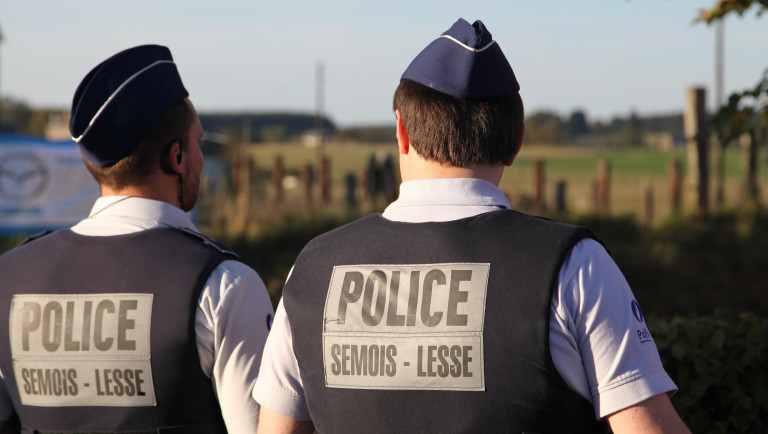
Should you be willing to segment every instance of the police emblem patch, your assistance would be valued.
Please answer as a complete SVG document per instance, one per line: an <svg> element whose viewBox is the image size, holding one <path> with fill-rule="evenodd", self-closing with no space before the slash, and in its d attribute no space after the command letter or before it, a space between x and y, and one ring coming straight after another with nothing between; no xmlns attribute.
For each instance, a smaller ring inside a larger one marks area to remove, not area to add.
<svg viewBox="0 0 768 434"><path fill-rule="evenodd" d="M483 330L488 277L491 264L459 263L443 263L422 265L362 265L334 267L324 309L323 340L323 354L327 386L341 388L451 390L484 390Z"/></svg>

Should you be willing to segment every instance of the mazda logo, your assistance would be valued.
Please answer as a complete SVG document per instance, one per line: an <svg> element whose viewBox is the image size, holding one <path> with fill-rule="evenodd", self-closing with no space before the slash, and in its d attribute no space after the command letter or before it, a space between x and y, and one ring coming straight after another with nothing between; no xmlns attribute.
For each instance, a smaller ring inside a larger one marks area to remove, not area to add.
<svg viewBox="0 0 768 434"><path fill-rule="evenodd" d="M45 190L49 182L50 175L48 170L39 157L32 153L18 152L11 152L0 156L0 198L12 201L30 200L39 197Z"/></svg>

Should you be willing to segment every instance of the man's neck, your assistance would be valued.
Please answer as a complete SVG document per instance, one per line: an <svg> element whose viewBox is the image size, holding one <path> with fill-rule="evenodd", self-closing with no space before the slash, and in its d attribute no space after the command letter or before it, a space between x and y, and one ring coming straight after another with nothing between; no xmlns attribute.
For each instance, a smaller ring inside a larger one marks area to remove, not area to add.
<svg viewBox="0 0 768 434"><path fill-rule="evenodd" d="M496 165L483 165L465 168L453 166L449 164L441 164L437 162L423 159L420 157L413 158L410 155L405 158L401 158L401 177L403 181L422 179L461 178L474 178L484 180L498 186L501 180L505 166L500 164Z"/></svg>
<svg viewBox="0 0 768 434"><path fill-rule="evenodd" d="M112 196L128 196L145 198L165 202L178 207L178 200L173 191L152 186L129 185L119 189L113 189L107 186L103 185L101 187L101 197Z"/></svg>

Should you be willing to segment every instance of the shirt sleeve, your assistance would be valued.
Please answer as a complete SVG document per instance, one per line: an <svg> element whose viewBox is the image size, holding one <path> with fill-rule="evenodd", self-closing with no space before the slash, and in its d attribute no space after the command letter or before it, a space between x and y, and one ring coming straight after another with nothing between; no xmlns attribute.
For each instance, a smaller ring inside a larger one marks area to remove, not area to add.
<svg viewBox="0 0 768 434"><path fill-rule="evenodd" d="M210 377L219 401L223 417L229 433L252 433L256 431L260 406L250 396L259 373L259 367L265 342L274 316L272 305L263 281L254 270L237 261L224 261L211 274L200 296L195 325L201 367L204 373Z"/></svg>
<svg viewBox="0 0 768 434"><path fill-rule="evenodd" d="M265 346L264 356L262 360L262 372L257 381L253 393L253 399L263 406L279 414L301 420L311 420L304 395L298 364L292 348L292 336L287 314L281 300L276 312L274 325Z"/></svg>
<svg viewBox="0 0 768 434"><path fill-rule="evenodd" d="M593 240L582 240L572 251L563 266L558 287L553 304L553 320L560 323L568 337L561 339L576 352L576 366L582 367L591 395L597 417L602 418L662 393L676 391L677 388L662 366L657 349L635 297L622 273L603 247ZM552 345L553 360L559 371L564 364L557 361L554 341Z"/></svg>

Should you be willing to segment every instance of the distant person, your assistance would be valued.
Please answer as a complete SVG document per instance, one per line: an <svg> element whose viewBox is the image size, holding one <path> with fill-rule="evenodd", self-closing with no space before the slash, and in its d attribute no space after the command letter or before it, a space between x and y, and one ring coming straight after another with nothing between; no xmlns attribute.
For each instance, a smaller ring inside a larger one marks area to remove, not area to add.
<svg viewBox="0 0 768 434"><path fill-rule="evenodd" d="M26 429L48 432L253 433L258 426L259 405L250 398L274 310L260 276L219 243L200 234L186 213L195 206L203 163L200 141L204 131L167 47L146 45L127 49L102 62L87 74L74 94L69 130L82 151L86 167L100 185L102 196L97 199L89 216L73 227L34 237L0 258L0 376L6 389L0 396L0 419L8 420L14 412Z"/></svg>
<svg viewBox="0 0 768 434"><path fill-rule="evenodd" d="M429 45L406 68L394 98L401 177L400 196L380 214L371 215L316 238L301 252L287 281L264 356L253 397L262 405L259 432L452 432L559 433L608 432L610 426L616 433L688 432L667 397L677 389L660 364L659 355L629 286L603 246L585 229L515 212L498 186L505 166L512 165L524 139L523 109L518 82L504 54L481 21L471 24L461 19Z"/></svg>

